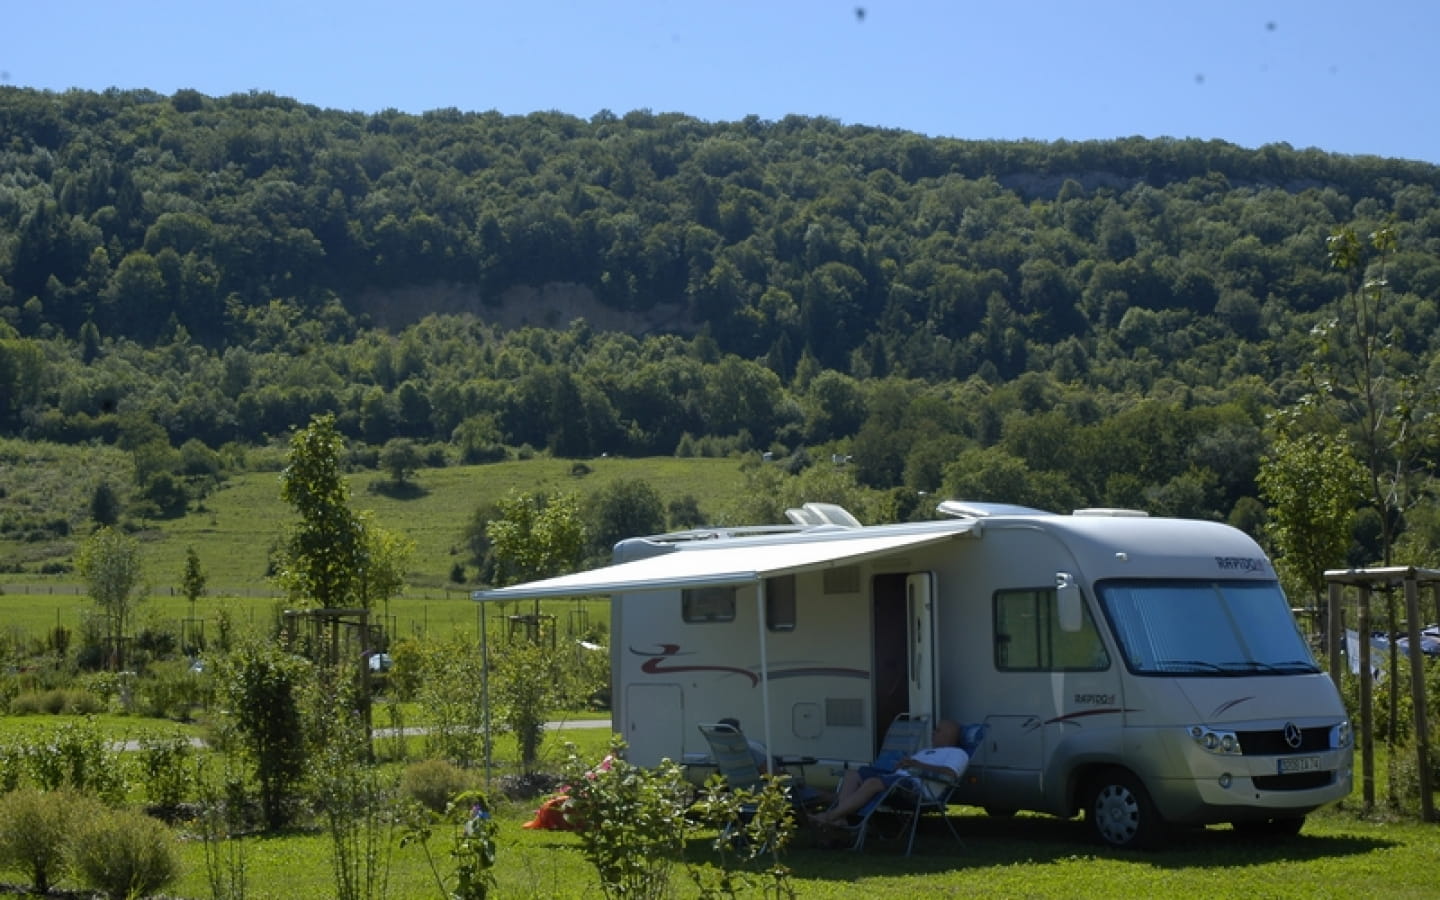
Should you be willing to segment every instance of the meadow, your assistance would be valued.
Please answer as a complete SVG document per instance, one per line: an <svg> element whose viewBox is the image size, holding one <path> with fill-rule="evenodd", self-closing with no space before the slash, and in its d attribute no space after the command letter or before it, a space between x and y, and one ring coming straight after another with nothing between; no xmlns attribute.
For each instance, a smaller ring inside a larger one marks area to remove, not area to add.
<svg viewBox="0 0 1440 900"><path fill-rule="evenodd" d="M421 469L401 491L384 490L388 475L366 468L347 474L352 510L373 512L375 524L415 542L406 575L412 589L445 591L455 562L469 563L463 530L476 512L513 492L574 494L581 500L618 480L646 480L666 504L690 496L712 521L722 516L746 483L739 458L597 458L579 462L538 456L488 464ZM111 447L70 447L0 439L0 551L0 589L23 592L27 589L72 590L79 579L73 572L42 572L41 561L64 563L89 528L86 518L91 493L102 480L121 485L129 476L128 455ZM252 451L249 470L234 473L180 518L129 523L141 540L146 573L156 595L178 587L188 548L195 548L214 594L248 595L265 591L268 555L295 514L280 498L280 453ZM22 521L68 519L71 533L66 540L42 540L22 526Z"/></svg>
<svg viewBox="0 0 1440 900"><path fill-rule="evenodd" d="M1318 815L1300 837L1260 844L1221 827L1194 833L1171 849L1142 855L1105 852L1086 842L1079 823L1025 816L996 821L975 810L955 810L954 821L964 843L958 847L942 829L926 827L912 856L905 858L895 844L881 841L862 853L816 849L802 829L795 849L786 855L797 897L809 898L1013 897L1018 898L1139 898L1194 896L1210 898L1435 897L1436 825L1360 820L1341 813ZM597 877L579 852L579 838L569 833L524 830L519 825L530 817L531 805L501 804L496 870L498 897L600 897ZM248 850L254 887L247 896L269 900L334 897L328 869L315 863L329 855L328 839L318 834L255 839ZM414 847L393 856L387 896L401 898L439 897ZM198 846L186 847L187 874L172 890L177 897L208 897ZM677 898L695 897L699 894L678 868L671 878ZM688 858L706 859L709 851L703 839L686 848Z"/></svg>
<svg viewBox="0 0 1440 900"><path fill-rule="evenodd" d="M1360 815L1358 791L1347 803L1313 814L1301 836L1260 842L1222 827L1187 831L1162 851L1138 854L1109 851L1089 842L1080 822L1025 815L999 820L974 809L956 807L950 812L965 843L956 847L943 827L923 827L913 857L903 858L894 842L875 842L863 853L819 849L803 827L787 856L797 896L823 898L889 898L969 896L1034 897L1146 897L1191 894L1208 897L1428 897L1440 893L1440 826L1386 810ZM449 584L448 573L457 561L466 561L462 530L474 511L513 490L589 493L619 478L645 478L667 501L691 494L705 512L719 512L745 481L736 459L591 460L585 474L573 474L573 462L543 459L422 471L404 498L369 490L381 475L367 471L350 476L353 508L372 510L381 526L415 540L408 588L378 612L394 637L475 636L485 615L493 636L508 640L505 616L518 610L479 606L469 599L470 585ZM239 623L263 630L285 601L265 576L267 553L291 515L280 499L275 470L236 475L182 519L149 525L140 532L150 595L140 608L139 623L170 629L192 616L209 628L222 607ZM489 787L499 826L496 877L500 897L600 897L598 877L581 854L577 835L522 829L537 800L505 799L500 778L513 771L514 747L501 740ZM329 835L313 828L243 839L247 898L327 898L335 896ZM75 628L92 605L73 574L42 574L0 575L0 622L9 635L36 637L58 626ZM440 897L429 864L418 846L391 843L374 897ZM541 752L541 771L558 772L570 740L583 760L600 759L609 729L564 729L548 737ZM606 627L609 607L599 600L543 602L565 638ZM106 715L96 720L114 742L163 733L204 737L205 725ZM212 897L201 841L186 839L183 825L177 831L184 871L167 896L186 898ZM193 610L178 589L186 550L194 547L210 583ZM0 715L0 741L24 737L54 726L66 717ZM412 736L398 753L395 738L376 737L383 758L419 759L423 741ZM671 879L678 898L700 895L679 867ZM696 839L687 850L687 859L710 859L708 840ZM29 551L16 540L0 540L0 553L17 558ZM406 725L423 724L424 710L407 709ZM443 860L449 844L437 837L431 847ZM1378 796L1386 797L1382 756ZM586 714L568 711L559 716L571 721ZM391 761L385 771L394 776L402 764ZM377 727L387 722L383 710L376 710ZM47 489L61 490L50 474Z"/></svg>
<svg viewBox="0 0 1440 900"><path fill-rule="evenodd" d="M951 817L964 843L957 845L936 820L923 822L914 854L906 859L901 840L873 840L864 852L818 848L810 831L802 825L785 857L796 896L809 898L1014 897L1038 898L1203 896L1209 898L1434 897L1440 826L1382 812L1361 817L1356 800L1313 814L1300 837L1258 841L1222 826L1183 832L1166 848L1145 854L1104 850L1089 841L1080 822L1024 814L1006 819L989 818L980 810L952 806ZM499 776L510 769L501 763L489 784L497 825L496 893L498 897L576 898L601 896L597 877L583 855L577 834L523 829L538 801L505 799ZM283 833L245 838L240 843L246 871L244 896L258 900L324 900L335 896L329 835L322 830L297 828ZM402 898L442 897L420 845L401 846L393 833L379 869L384 881L367 896ZM554 772L572 747L579 758L592 761L604 754L609 729L563 727L546 737L541 767ZM184 824L176 827L183 874L165 895L174 898L212 897L201 841L187 838ZM56 718L0 716L0 740L12 738ZM685 860L702 864L714 860L708 836L690 840ZM700 897L681 864L672 872L673 897ZM118 738L141 726L107 715L106 732ZM447 872L448 837L438 832L429 846ZM392 762L383 767L393 775L400 765Z"/></svg>
<svg viewBox="0 0 1440 900"><path fill-rule="evenodd" d="M618 480L645 480L666 503L689 496L710 516L720 515L745 483L739 460L714 458L593 458L578 468L574 461L538 457L483 465L423 469L411 480L412 488L398 493L374 490L386 477L370 469L348 474L352 510L371 512L378 526L413 540L405 590L376 611L394 636L477 634L480 611L469 598L474 585L452 583L450 573L458 562L474 573L463 531L477 511L514 492L574 494L582 500ZM224 605L238 622L267 622L284 603L283 594L267 575L270 554L294 513L281 499L277 470L236 473L180 519L148 522L138 531L147 596L138 609L139 625L176 630L180 620L195 617L194 627L212 627L217 609ZM18 442L8 442L0 471L6 503L32 506L48 502L60 509L81 503L86 493L74 478L67 482L56 472L94 469L111 476L123 470L111 449L38 446L21 455ZM19 572L0 571L0 624L13 635L37 637L60 625L75 631L91 604L75 571L41 575L29 564ZM563 634L578 634L608 623L608 606L602 601L544 603L540 612L554 617ZM78 531L67 541L40 548L15 535L0 535L0 558L20 562L41 553L66 561L84 535ZM193 547L207 581L207 593L192 610L180 587L187 552ZM517 610L495 607L486 612L501 619Z"/></svg>

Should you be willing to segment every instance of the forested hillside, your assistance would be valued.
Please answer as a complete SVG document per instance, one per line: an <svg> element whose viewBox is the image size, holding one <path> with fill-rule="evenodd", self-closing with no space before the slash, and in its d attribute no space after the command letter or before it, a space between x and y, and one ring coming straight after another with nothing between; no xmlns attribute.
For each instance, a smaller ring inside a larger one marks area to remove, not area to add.
<svg viewBox="0 0 1440 900"><path fill-rule="evenodd" d="M358 444L413 440L431 462L493 459L523 445L565 456L771 451L792 472L838 455L859 485L913 497L950 493L1052 506L1113 505L1258 523L1256 474L1270 439L1266 415L1327 391L1343 368L1338 331L1369 274L1384 277L1374 330L1384 348L1382 377L1434 398L1440 268L1440 168L1419 163L1193 140L1027 143L940 139L800 117L720 123L642 111L583 120L555 113L349 114L266 94L51 93L0 87L0 433L32 440L117 443L137 453L137 490L173 475L155 504L241 454L214 451L263 443L327 410ZM1437 450L1430 411L1406 400L1407 441L1407 497L1424 497ZM1397 243L1344 271L1332 267L1326 240L1340 226L1364 236L1385 224ZM1324 429L1364 425L1341 410L1312 420ZM1376 556L1362 533L1355 558Z"/></svg>

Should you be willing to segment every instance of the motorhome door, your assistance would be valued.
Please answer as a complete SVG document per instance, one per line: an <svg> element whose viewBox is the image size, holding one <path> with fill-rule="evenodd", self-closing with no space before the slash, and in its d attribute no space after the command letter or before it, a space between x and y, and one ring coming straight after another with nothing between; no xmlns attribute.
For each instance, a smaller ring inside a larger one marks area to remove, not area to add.
<svg viewBox="0 0 1440 900"><path fill-rule="evenodd" d="M907 633L908 647L909 709L912 714L923 713L933 722L938 721L937 664L935 649L935 627L934 576L930 573L909 574L906 581Z"/></svg>
<svg viewBox="0 0 1440 900"><path fill-rule="evenodd" d="M888 724L900 713L929 715L934 720L938 710L937 663L934 652L935 628L934 576L927 573L912 574L884 574L874 577L872 585L873 614L872 619L873 658L872 677L875 738L879 742Z"/></svg>

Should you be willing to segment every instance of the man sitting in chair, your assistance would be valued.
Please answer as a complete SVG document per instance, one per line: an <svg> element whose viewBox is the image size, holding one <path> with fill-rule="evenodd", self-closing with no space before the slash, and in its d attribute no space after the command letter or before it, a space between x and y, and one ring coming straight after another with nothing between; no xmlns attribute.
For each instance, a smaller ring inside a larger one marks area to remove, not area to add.
<svg viewBox="0 0 1440 900"><path fill-rule="evenodd" d="M894 773L881 772L870 767L846 771L838 790L835 804L824 812L812 817L815 823L822 826L843 825L848 816L860 810L871 800L897 781L911 775L923 775L928 772L945 779L958 779L968 766L969 754L959 746L963 731L958 724L949 720L939 720L932 734L932 747L918 752L900 761ZM922 780L921 784L928 790L929 786Z"/></svg>

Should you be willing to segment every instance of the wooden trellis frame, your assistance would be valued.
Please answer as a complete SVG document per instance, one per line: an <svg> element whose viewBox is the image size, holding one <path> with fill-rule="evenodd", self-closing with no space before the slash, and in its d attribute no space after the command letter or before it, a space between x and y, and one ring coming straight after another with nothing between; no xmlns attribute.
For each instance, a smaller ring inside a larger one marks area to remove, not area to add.
<svg viewBox="0 0 1440 900"><path fill-rule="evenodd" d="M1429 587L1433 593L1436 617L1440 621L1440 570L1411 567L1384 567L1366 569L1326 570L1325 575L1328 584L1327 645L1330 674L1338 690L1344 676L1341 648L1345 627L1343 612L1344 588L1355 587L1358 594L1358 621L1354 624L1358 637L1358 676L1360 680L1360 726L1357 730L1362 756L1362 784L1365 809L1374 806L1373 720L1371 695L1373 679L1370 657L1370 601L1374 590L1404 588L1405 617L1420 787L1421 816L1424 821L1435 821L1430 766L1428 719L1426 711L1424 654L1421 645L1420 587Z"/></svg>

